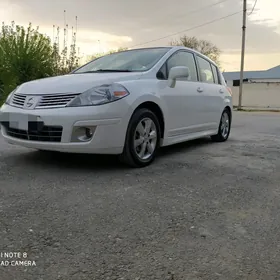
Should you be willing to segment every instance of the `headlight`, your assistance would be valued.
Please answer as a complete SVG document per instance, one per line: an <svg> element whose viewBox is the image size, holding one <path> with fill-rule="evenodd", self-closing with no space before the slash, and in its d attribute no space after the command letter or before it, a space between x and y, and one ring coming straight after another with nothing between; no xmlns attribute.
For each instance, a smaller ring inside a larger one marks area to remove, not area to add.
<svg viewBox="0 0 280 280"><path fill-rule="evenodd" d="M113 84L109 85L104 85L92 88L93 89L88 90L85 92L76 97L68 106L70 107L85 106L94 106L109 103L120 99L128 95L129 95L129 93L126 88L119 84Z"/></svg>
<svg viewBox="0 0 280 280"><path fill-rule="evenodd" d="M16 89L12 91L8 96L5 102L5 104L6 104L10 105L13 95L16 90Z"/></svg>

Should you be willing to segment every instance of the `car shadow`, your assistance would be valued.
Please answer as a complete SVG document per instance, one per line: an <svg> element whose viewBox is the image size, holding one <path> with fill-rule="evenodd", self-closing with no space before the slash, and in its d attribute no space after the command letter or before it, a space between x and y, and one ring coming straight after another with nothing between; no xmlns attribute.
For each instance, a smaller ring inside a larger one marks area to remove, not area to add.
<svg viewBox="0 0 280 280"><path fill-rule="evenodd" d="M68 153L64 153L48 151L36 151L33 150L28 152L15 155L13 157L16 162L21 165L35 166L39 166L42 168L47 168L49 167L61 169L84 170L98 170L100 171L108 169L113 170L130 169L119 161L117 156L111 155L99 155Z"/></svg>
<svg viewBox="0 0 280 280"><path fill-rule="evenodd" d="M110 169L111 171L118 170L132 170L128 166L120 162L117 156L113 155L80 154L64 153L48 151L32 151L12 155L14 161L19 165L40 166L43 168L46 167L56 167L62 169L85 170L97 170L101 171ZM168 159L169 156L176 154L182 153L186 153L200 147L205 145L209 145L213 142L208 138L203 138L196 140L190 141L161 148L158 154L158 159ZM157 162L153 163L157 165Z"/></svg>
<svg viewBox="0 0 280 280"><path fill-rule="evenodd" d="M203 138L202 138L181 143L169 146L164 147L160 149L158 156L161 158L168 157L168 156L180 153L186 153L201 147L201 146L212 145L214 144L210 137L205 137Z"/></svg>

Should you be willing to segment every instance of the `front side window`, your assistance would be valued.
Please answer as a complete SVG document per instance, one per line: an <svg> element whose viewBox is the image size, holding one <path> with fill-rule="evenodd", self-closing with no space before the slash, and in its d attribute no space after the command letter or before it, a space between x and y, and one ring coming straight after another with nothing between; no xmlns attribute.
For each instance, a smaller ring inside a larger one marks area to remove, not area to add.
<svg viewBox="0 0 280 280"><path fill-rule="evenodd" d="M198 80L196 66L194 56L192 53L184 51L179 51L171 56L168 60L167 63L167 70L168 74L170 70L172 67L180 66L183 66L188 67L190 72L190 77L187 79L190 81L196 81Z"/></svg>
<svg viewBox="0 0 280 280"><path fill-rule="evenodd" d="M148 48L146 49L139 49L119 52L111 54L98 58L83 66L77 70L72 73L74 74L100 72L141 72L146 71L152 68L171 48Z"/></svg>
<svg viewBox="0 0 280 280"><path fill-rule="evenodd" d="M211 66L210 62L204 59L199 56L197 56L198 63L200 72L201 80L202 82L209 83L214 83L214 77Z"/></svg>

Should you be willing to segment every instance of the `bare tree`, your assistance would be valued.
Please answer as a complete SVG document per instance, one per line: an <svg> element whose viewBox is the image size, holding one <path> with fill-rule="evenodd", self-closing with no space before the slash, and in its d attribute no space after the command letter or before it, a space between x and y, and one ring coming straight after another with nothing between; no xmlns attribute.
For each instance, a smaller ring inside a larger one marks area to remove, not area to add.
<svg viewBox="0 0 280 280"><path fill-rule="evenodd" d="M211 42L206 40L201 40L193 36L194 37L189 37L185 35L181 37L180 36L179 40L175 40L171 42L170 41L170 45L175 46L183 46L196 50L201 53L205 55L211 59L218 64L219 64L219 59L221 52L221 50L215 45Z"/></svg>

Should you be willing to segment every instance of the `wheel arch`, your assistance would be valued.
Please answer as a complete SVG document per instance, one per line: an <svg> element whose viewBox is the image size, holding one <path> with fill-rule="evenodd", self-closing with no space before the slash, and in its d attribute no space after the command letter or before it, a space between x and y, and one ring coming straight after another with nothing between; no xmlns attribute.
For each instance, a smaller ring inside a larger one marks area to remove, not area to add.
<svg viewBox="0 0 280 280"><path fill-rule="evenodd" d="M230 107L231 106L226 106L225 109L227 109L229 111L230 121L232 121L232 111Z"/></svg>
<svg viewBox="0 0 280 280"><path fill-rule="evenodd" d="M164 138L165 126L165 122L164 115L162 110L158 104L152 101L145 101L137 106L133 112L132 116L138 109L140 109L145 108L150 110L157 116L160 126L161 134L161 138Z"/></svg>

